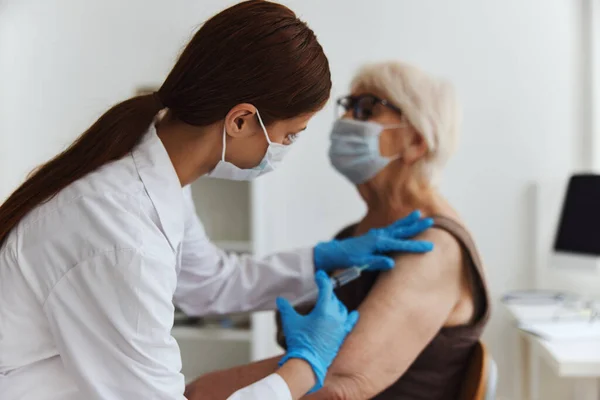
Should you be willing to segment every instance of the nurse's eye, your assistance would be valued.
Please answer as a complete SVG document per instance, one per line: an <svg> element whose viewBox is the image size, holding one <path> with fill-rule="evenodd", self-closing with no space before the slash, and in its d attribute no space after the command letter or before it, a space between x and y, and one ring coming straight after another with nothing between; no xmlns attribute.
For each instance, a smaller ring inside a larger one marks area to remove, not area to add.
<svg viewBox="0 0 600 400"><path fill-rule="evenodd" d="M284 144L288 145L292 144L296 141L299 136L299 133L294 133L292 134L288 134L285 139Z"/></svg>

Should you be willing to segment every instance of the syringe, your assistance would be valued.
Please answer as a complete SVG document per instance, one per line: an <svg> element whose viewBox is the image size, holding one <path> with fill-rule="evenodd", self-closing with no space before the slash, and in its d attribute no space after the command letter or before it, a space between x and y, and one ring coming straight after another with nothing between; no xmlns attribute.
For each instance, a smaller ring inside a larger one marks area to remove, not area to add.
<svg viewBox="0 0 600 400"><path fill-rule="evenodd" d="M334 290L349 283L359 278L364 270L365 270L369 267L369 263L365 265L350 267L330 277ZM295 306L312 301L316 301L320 289L316 288L315 289L307 293L294 301L293 306Z"/></svg>

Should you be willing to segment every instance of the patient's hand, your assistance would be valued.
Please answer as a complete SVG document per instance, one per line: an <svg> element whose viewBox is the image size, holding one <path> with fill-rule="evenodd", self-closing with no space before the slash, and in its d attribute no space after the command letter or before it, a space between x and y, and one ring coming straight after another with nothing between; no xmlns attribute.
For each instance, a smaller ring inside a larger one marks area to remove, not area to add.
<svg viewBox="0 0 600 400"><path fill-rule="evenodd" d="M434 242L434 251L423 255L403 254L397 257L396 268L388 272L382 273L367 297L359 307L361 317L352 333L348 337L331 367L323 389L304 398L314 400L338 399L351 400L370 399L397 381L448 320L461 295L463 264L461 247L451 235L441 230L431 229L421 235L420 239Z"/></svg>

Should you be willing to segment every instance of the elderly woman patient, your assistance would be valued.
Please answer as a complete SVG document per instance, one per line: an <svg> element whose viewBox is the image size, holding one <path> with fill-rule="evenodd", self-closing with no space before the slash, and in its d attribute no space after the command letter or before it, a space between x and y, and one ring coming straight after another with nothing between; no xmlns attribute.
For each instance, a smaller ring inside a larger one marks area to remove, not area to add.
<svg viewBox="0 0 600 400"><path fill-rule="evenodd" d="M471 352L476 344L489 317L489 303L482 265L473 241L456 212L436 188L443 168L455 149L459 133L460 111L451 86L411 66L401 63L388 62L365 66L352 81L351 94L337 100L345 113L333 125L329 153L332 165L355 186L369 209L362 220L343 229L336 237L343 238L364 233L370 229L385 226L417 208L434 219L434 227L419 236L434 243L434 251L423 255L404 254L396 256L396 267L391 271L379 273L367 272L359 279L337 290L337 294L350 310L359 309L360 318L355 329L346 340L331 368L323 389L308 396L309 399L359 399L454 400L458 398ZM277 359L258 362L253 369L247 367L214 373L206 377L217 394L220 385L225 395L251 380L273 372ZM285 346L285 340L280 334L280 343ZM196 384L202 385L203 377Z"/></svg>

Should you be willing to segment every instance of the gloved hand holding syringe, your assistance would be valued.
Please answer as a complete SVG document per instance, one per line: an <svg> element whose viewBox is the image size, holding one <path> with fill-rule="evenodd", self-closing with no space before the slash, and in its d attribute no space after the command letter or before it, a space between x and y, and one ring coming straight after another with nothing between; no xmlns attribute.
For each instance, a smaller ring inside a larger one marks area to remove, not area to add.
<svg viewBox="0 0 600 400"><path fill-rule="evenodd" d="M330 279L332 283L334 290L351 282L359 278L364 270L365 270L370 266L367 264L364 265L351 267L331 276ZM313 289L315 290L310 291L293 302L293 307L301 304L310 302L316 300L319 292L318 288Z"/></svg>

